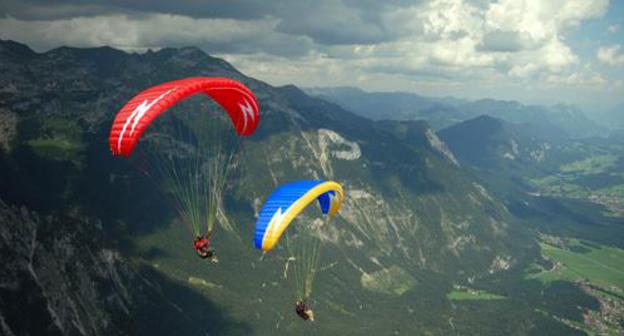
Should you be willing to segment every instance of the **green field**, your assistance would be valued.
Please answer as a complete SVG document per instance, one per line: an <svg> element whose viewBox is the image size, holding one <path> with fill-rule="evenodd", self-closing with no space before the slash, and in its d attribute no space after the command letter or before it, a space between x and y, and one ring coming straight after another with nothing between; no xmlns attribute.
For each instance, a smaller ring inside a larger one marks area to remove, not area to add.
<svg viewBox="0 0 624 336"><path fill-rule="evenodd" d="M624 185L617 185L606 188L600 189L599 192L603 194L608 196L619 197L624 197Z"/></svg>
<svg viewBox="0 0 624 336"><path fill-rule="evenodd" d="M394 265L390 267L373 273L366 273L361 276L361 284L363 288L371 291L394 296L400 296L414 287L417 283L415 279L401 267Z"/></svg>
<svg viewBox="0 0 624 336"><path fill-rule="evenodd" d="M494 300L505 299L505 297L498 295L482 290L477 290L464 287L458 287L456 286L454 290L447 294L449 300L459 301L464 300Z"/></svg>
<svg viewBox="0 0 624 336"><path fill-rule="evenodd" d="M582 160L577 161L567 164L560 166L560 171L565 173L576 172L587 174L593 174L602 172L614 166L615 162L617 161L618 157L614 155L602 155L600 156L595 156Z"/></svg>
<svg viewBox="0 0 624 336"><path fill-rule="evenodd" d="M84 145L72 141L64 138L42 138L38 139L33 139L26 142L37 156L50 160L59 161L69 161L73 162L77 165L79 165L81 160L80 157L84 150Z"/></svg>
<svg viewBox="0 0 624 336"><path fill-rule="evenodd" d="M624 159L622 155L623 147L615 142L607 145L587 143L580 143L561 149L562 157L556 155L552 157L550 162L543 166L543 174L531 175L524 176L525 182L541 195L575 199L584 199L605 207L610 216L622 216L624 207Z"/></svg>
<svg viewBox="0 0 624 336"><path fill-rule="evenodd" d="M59 161L71 161L78 165L80 164L81 158L86 146L83 142L83 136L82 129L75 120L60 118L45 118L39 126L38 132L25 141L37 156L50 160Z"/></svg>
<svg viewBox="0 0 624 336"><path fill-rule="evenodd" d="M609 288L615 287L624 290L624 250L612 247L602 246L584 242L579 240L570 240L565 248L544 243L540 243L542 254L554 263L553 269L547 270L543 270L538 273L533 273L528 277L538 279L545 282L559 280L582 281L587 281L593 284L603 286Z"/></svg>

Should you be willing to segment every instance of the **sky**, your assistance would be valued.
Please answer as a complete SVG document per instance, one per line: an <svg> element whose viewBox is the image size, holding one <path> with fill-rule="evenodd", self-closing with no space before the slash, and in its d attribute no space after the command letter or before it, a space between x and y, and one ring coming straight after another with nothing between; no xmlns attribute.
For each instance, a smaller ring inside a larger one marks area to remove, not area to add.
<svg viewBox="0 0 624 336"><path fill-rule="evenodd" d="M165 47L197 46L211 55L224 58L246 74L274 85L294 84L302 87L321 86L354 86L370 91L406 91L432 96L452 96L471 99L488 98L515 100L528 104L575 104L589 113L624 103L624 0L382 0L255 0L1 0L0 5L0 39L11 39L27 44L37 51L45 51L60 45L86 47L107 45L136 52Z"/></svg>

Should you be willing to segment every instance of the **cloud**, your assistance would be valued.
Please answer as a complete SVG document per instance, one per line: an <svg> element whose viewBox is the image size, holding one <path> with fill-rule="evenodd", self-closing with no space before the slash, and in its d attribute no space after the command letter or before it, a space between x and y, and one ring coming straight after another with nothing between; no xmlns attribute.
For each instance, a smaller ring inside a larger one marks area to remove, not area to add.
<svg viewBox="0 0 624 336"><path fill-rule="evenodd" d="M609 0L584 1L580 0L554 0L550 1L534 0L501 0L490 5L485 13L485 23L488 28L510 31L524 32L537 42L546 40L568 28L578 26L584 20L601 17L607 11Z"/></svg>
<svg viewBox="0 0 624 336"><path fill-rule="evenodd" d="M553 74L546 76L545 81L550 84L562 85L571 86L598 86L602 85L607 84L607 80L602 77L599 73L591 72L585 72L581 71L565 75L559 75Z"/></svg>
<svg viewBox="0 0 624 336"><path fill-rule="evenodd" d="M136 50L165 47L198 46L211 53L239 53L244 54L262 52L287 56L303 56L312 50L312 42L304 36L294 36L274 31L277 24L275 19L250 20L244 21L229 19L197 19L186 16L157 14L135 17L121 14L104 16L82 17L49 21L24 21L11 18L0 19L0 37L26 41L38 50L64 45L86 47L107 45L127 50Z"/></svg>
<svg viewBox="0 0 624 336"><path fill-rule="evenodd" d="M169 14L186 16L194 18L210 18L254 20L268 16L282 5L287 4L288 0L268 1L240 0L178 0L174 1L162 0L139 1L135 0L92 0L88 1L76 0L3 0L4 4L3 8L4 16L10 16L22 20L59 20L84 16L94 16L118 14L138 15L145 14Z"/></svg>
<svg viewBox="0 0 624 336"><path fill-rule="evenodd" d="M309 37L321 44L330 45L353 44L373 44L394 39L394 37L381 21L379 12L372 11L370 6L365 7L360 3L353 1L346 2L342 1L319 0L314 2L306 1L300 2L294 1L288 6L283 7L276 13L280 20L277 30L288 34L301 34ZM380 10L384 10L376 6Z"/></svg>
<svg viewBox="0 0 624 336"><path fill-rule="evenodd" d="M482 41L477 46L477 51L494 52L518 52L527 48L531 44L530 37L526 32L505 31L499 30L495 30L488 32L484 35Z"/></svg>
<svg viewBox="0 0 624 336"><path fill-rule="evenodd" d="M513 77L524 78L530 78L540 70L540 68L537 64L533 63L529 63L525 64L521 64L515 65L510 68L507 74Z"/></svg>
<svg viewBox="0 0 624 336"><path fill-rule="evenodd" d="M612 46L600 47L597 53L597 58L602 62L608 65L615 66L624 65L624 51L621 50L621 45L610 45Z"/></svg>
<svg viewBox="0 0 624 336"><path fill-rule="evenodd" d="M611 25L607 28L607 32L611 34L615 34L619 32L620 30L620 25L616 24L612 25Z"/></svg>

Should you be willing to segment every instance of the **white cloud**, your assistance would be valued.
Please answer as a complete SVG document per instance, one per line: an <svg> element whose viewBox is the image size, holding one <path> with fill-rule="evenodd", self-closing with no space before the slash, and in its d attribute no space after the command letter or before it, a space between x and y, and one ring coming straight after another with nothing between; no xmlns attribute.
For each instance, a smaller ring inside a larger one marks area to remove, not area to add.
<svg viewBox="0 0 624 336"><path fill-rule="evenodd" d="M597 58L602 62L609 65L616 66L620 65L624 65L624 51L620 50L622 49L621 45L610 45L612 46L600 47L597 53Z"/></svg>
<svg viewBox="0 0 624 336"><path fill-rule="evenodd" d="M602 16L608 8L609 0L590 1L582 0L553 0L549 1L537 0L502 0L491 4L485 14L486 25L490 28L506 31L526 32L535 42L546 41L563 32L564 29L576 26L583 20L595 18Z"/></svg>
<svg viewBox="0 0 624 336"><path fill-rule="evenodd" d="M537 72L539 71L539 67L537 64L533 63L528 63L526 64L520 64L512 66L508 73L510 76L522 78L527 78L532 76Z"/></svg>
<svg viewBox="0 0 624 336"><path fill-rule="evenodd" d="M549 75L545 78L546 82L552 84L572 86L600 86L608 83L599 73L591 72L575 72L567 75L559 75L553 74Z"/></svg>
<svg viewBox="0 0 624 336"><path fill-rule="evenodd" d="M551 71L556 72L560 71L564 67L572 64L578 62L578 56L573 53L570 48L559 40L560 39L555 38L540 50L542 54L541 60L549 67Z"/></svg>
<svg viewBox="0 0 624 336"><path fill-rule="evenodd" d="M620 25L616 24L612 25L611 25L607 28L607 32L611 34L615 34L619 32L620 30Z"/></svg>

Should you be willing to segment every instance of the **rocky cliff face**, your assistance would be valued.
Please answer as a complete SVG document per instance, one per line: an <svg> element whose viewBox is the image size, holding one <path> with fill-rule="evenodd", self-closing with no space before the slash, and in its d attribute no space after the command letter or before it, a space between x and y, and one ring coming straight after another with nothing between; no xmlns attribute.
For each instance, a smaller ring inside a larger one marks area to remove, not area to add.
<svg viewBox="0 0 624 336"><path fill-rule="evenodd" d="M134 308L131 302L130 283L134 272L122 260L118 253L103 248L99 242L101 237L100 223L81 222L70 218L62 219L50 217L42 218L24 208L10 207L0 203L0 247L3 269L1 278L2 290L0 298L2 329L4 335L43 334L70 334L95 335L116 334L113 325L121 320L130 320L130 313Z"/></svg>
<svg viewBox="0 0 624 336"><path fill-rule="evenodd" d="M116 249L105 246L106 240L100 222L66 217L40 216L24 207L19 208L0 203L0 260L3 269L0 278L0 329L3 335L86 335L169 334L202 335L223 332L238 334L247 334L250 328L242 323L230 320L212 303L198 296L190 290L171 282L141 263L125 257ZM159 322L157 316L168 316L165 320Z"/></svg>

